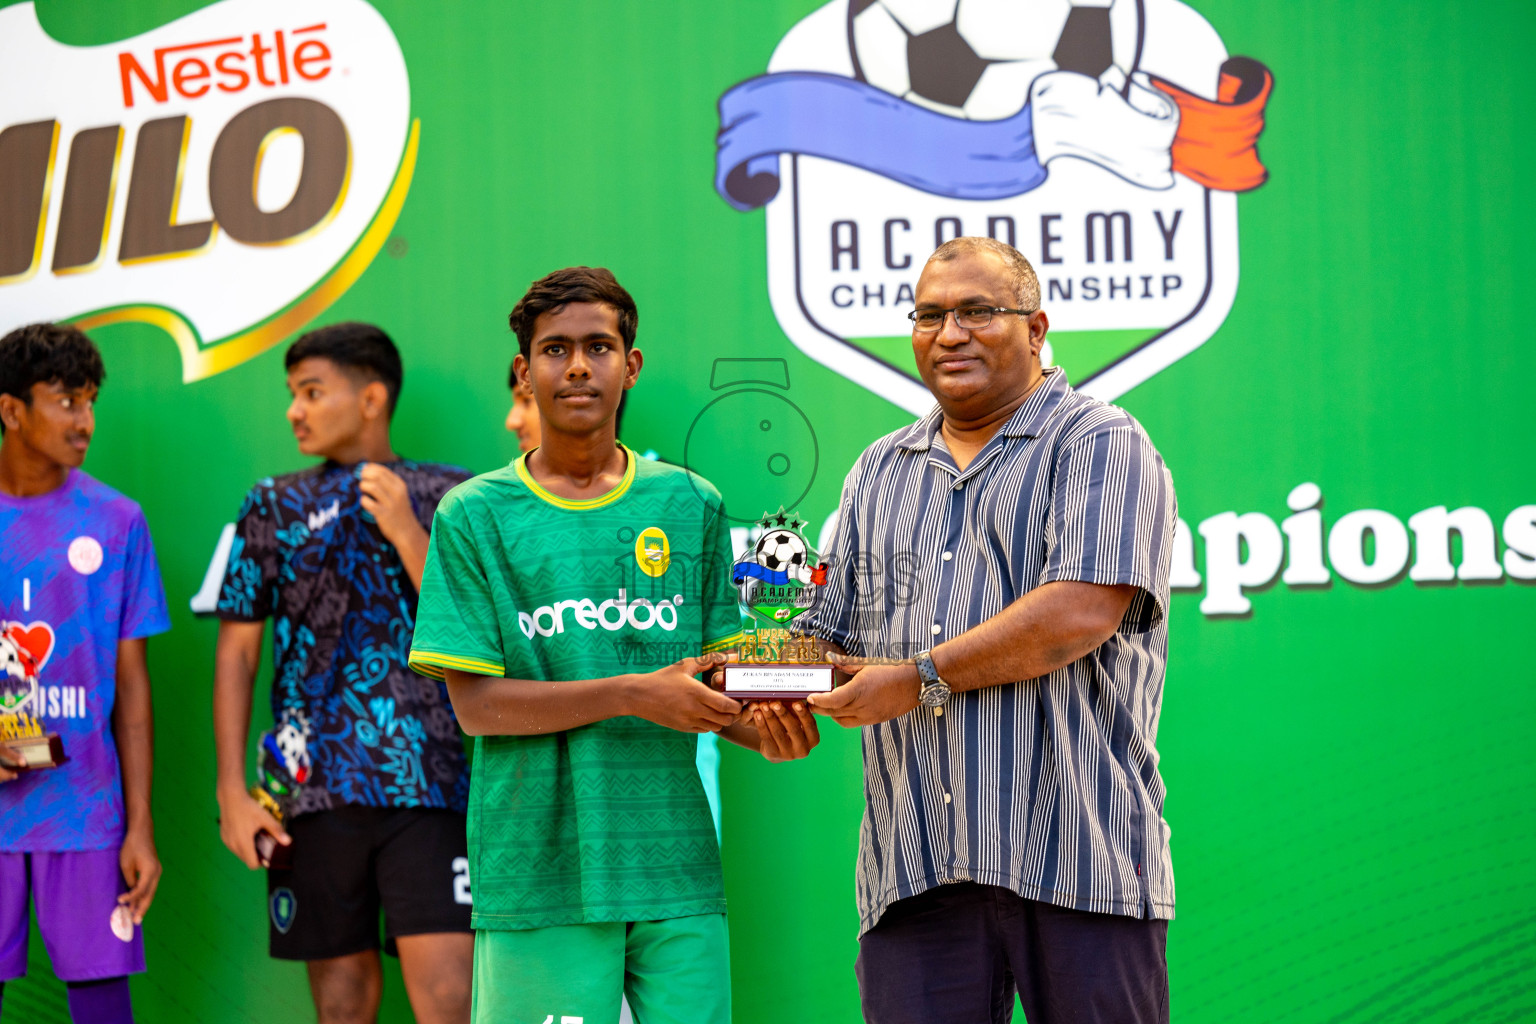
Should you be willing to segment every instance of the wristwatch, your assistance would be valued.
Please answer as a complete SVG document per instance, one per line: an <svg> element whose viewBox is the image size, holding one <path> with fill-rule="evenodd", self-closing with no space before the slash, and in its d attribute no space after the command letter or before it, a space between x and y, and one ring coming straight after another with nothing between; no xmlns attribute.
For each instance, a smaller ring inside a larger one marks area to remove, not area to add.
<svg viewBox="0 0 1536 1024"><path fill-rule="evenodd" d="M939 708L947 702L952 692L949 684L940 677L933 662L930 651L924 651L917 654L914 659L919 675L921 686L919 698L920 705L931 708Z"/></svg>

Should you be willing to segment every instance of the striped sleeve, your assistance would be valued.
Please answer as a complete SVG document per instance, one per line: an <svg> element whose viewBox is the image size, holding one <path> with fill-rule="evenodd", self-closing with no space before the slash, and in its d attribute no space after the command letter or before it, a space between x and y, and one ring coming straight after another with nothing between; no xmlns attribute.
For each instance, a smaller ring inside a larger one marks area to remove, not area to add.
<svg viewBox="0 0 1536 1024"><path fill-rule="evenodd" d="M1161 458L1140 426L1117 409L1113 416L1099 417L1063 439L1056 458L1054 484L1046 533L1046 559L1039 583L1065 580L1107 585L1129 584L1142 590L1128 611L1124 627L1143 631L1163 620L1168 604L1174 510L1172 481Z"/></svg>
<svg viewBox="0 0 1536 1024"><path fill-rule="evenodd" d="M505 660L493 596L473 538L466 534L465 509L450 498L445 499L433 521L419 602L409 666L420 674L442 680L447 668L491 676L505 676Z"/></svg>
<svg viewBox="0 0 1536 1024"><path fill-rule="evenodd" d="M829 566L826 585L818 589L813 607L795 621L795 632L821 639L848 653L860 653L850 648L853 611L857 604L857 575L854 571L858 545L857 511L855 507L856 485L866 458L862 456L846 477L837 512L837 520L829 549L818 554Z"/></svg>

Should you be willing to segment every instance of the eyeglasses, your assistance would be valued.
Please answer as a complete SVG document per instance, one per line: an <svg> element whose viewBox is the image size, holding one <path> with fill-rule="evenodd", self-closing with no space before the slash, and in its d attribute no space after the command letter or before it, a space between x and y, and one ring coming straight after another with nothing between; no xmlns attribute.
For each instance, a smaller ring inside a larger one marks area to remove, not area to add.
<svg viewBox="0 0 1536 1024"><path fill-rule="evenodd" d="M906 315L913 322L915 330L922 333L936 332L942 328L946 315L953 313L957 326L968 331L988 327L996 313L1010 313L1027 316L1037 311L978 305L968 305L948 309L926 309L910 312Z"/></svg>

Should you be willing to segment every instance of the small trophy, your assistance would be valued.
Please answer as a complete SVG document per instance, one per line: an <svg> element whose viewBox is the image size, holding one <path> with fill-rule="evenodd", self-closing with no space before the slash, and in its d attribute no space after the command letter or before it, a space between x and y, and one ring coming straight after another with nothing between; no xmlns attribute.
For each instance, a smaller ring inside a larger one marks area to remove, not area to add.
<svg viewBox="0 0 1536 1024"><path fill-rule="evenodd" d="M67 760L64 753L62 740L57 733L46 732L36 718L23 712L14 714L0 714L0 741L25 760L24 766L0 761L0 765L10 769L23 768L30 770L55 767Z"/></svg>
<svg viewBox="0 0 1536 1024"><path fill-rule="evenodd" d="M7 768L41 769L54 767L66 761L62 740L57 733L47 732L36 716L43 706L38 674L51 656L55 638L51 627L42 622L25 623L0 621L0 741L25 760L25 766L0 762Z"/></svg>
<svg viewBox="0 0 1536 1024"><path fill-rule="evenodd" d="M312 765L307 748L309 725L303 713L290 709L284 713L281 721L274 729L262 734L257 756L257 784L250 788L250 795L280 823L290 814L299 790L309 777ZM263 829L256 834L254 846L262 865L282 870L291 866L291 848L278 843L275 837Z"/></svg>
<svg viewBox="0 0 1536 1024"><path fill-rule="evenodd" d="M833 666L821 659L815 638L793 635L788 623L814 606L815 588L826 584L828 566L807 543L802 532L807 524L794 513L786 513L782 506L776 514L764 514L757 524L762 530L754 547L737 558L732 575L751 626L740 649L740 660L724 666L724 695L742 701L803 699L810 694L833 689Z"/></svg>

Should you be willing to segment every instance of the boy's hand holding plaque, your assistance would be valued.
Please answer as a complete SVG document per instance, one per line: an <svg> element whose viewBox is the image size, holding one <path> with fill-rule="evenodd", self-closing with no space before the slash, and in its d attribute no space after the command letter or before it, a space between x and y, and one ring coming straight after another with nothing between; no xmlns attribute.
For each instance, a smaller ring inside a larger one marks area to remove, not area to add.
<svg viewBox="0 0 1536 1024"><path fill-rule="evenodd" d="M56 767L65 761L63 742L57 733L48 732L36 718L23 712L15 714L0 714L0 741L9 753L21 760L13 761L0 753L0 767L13 771Z"/></svg>
<svg viewBox="0 0 1536 1024"><path fill-rule="evenodd" d="M812 693L825 692L833 688L833 666L822 659L815 639L794 634L788 624L814 605L816 588L825 584L827 568L803 537L805 522L782 508L774 515L765 514L758 524L762 532L753 548L739 556L731 573L750 624L737 661L724 666L724 695L740 701L802 699Z"/></svg>

